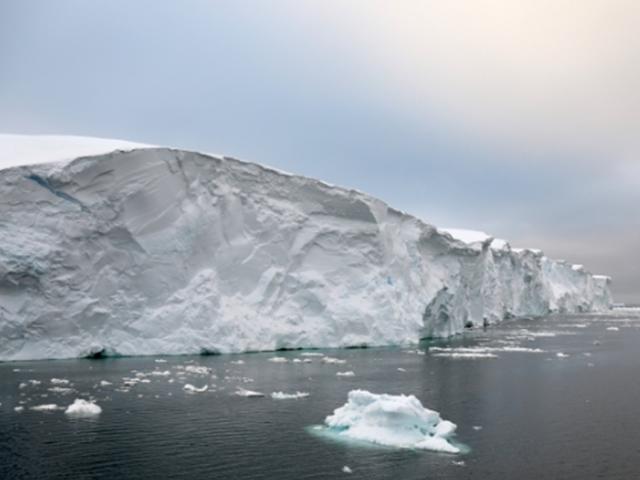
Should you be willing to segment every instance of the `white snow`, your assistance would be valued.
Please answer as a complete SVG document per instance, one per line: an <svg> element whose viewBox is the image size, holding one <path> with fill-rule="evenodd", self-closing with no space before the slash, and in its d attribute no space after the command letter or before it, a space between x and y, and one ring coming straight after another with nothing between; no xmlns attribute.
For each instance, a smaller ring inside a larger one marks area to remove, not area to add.
<svg viewBox="0 0 640 480"><path fill-rule="evenodd" d="M208 385L205 385L201 387L195 387L194 385L190 384L185 384L182 389L189 393L202 393L207 391L208 389Z"/></svg>
<svg viewBox="0 0 640 480"><path fill-rule="evenodd" d="M471 230L454 228L438 228L439 231L450 235L455 239L467 244L482 243L486 242L493 239L493 237L483 232Z"/></svg>
<svg viewBox="0 0 640 480"><path fill-rule="evenodd" d="M302 392L298 391L294 393L274 392L271 395L272 399L278 400L297 399L305 398L309 396L310 394L306 392Z"/></svg>
<svg viewBox="0 0 640 480"><path fill-rule="evenodd" d="M236 395L243 397L265 397L264 393L250 390L239 387L238 387L235 392L235 396Z"/></svg>
<svg viewBox="0 0 640 480"><path fill-rule="evenodd" d="M338 436L393 447L423 449L453 453L457 453L461 450L450 442L457 426L451 422L441 419L437 412L425 408L415 396L380 394L376 394L363 390L351 390L348 395L348 402L325 419L325 425Z"/></svg>
<svg viewBox="0 0 640 480"><path fill-rule="evenodd" d="M96 403L82 399L75 399L74 403L69 405L65 411L66 415L77 417L87 417L99 415L102 411L101 407L96 404Z"/></svg>
<svg viewBox="0 0 640 480"><path fill-rule="evenodd" d="M151 148L151 145L118 140L76 136L48 135L40 135L0 134L0 169L23 165L31 165L46 162L58 162L72 160L82 157L107 154L117 150L130 150L138 148Z"/></svg>
<svg viewBox="0 0 640 480"><path fill-rule="evenodd" d="M30 164L0 171L0 286L9 285L11 295L0 295L0 360L63 358L100 354L143 355L260 351L288 348L335 348L351 346L411 345L424 337L445 337L461 332L466 325L494 324L508 317L545 315L550 312L581 312L606 310L610 305L609 278L574 270L570 264L550 260L538 251L511 249L483 233L452 229L446 233L361 192L231 159L172 149L76 137L1 136L0 166Z"/></svg>

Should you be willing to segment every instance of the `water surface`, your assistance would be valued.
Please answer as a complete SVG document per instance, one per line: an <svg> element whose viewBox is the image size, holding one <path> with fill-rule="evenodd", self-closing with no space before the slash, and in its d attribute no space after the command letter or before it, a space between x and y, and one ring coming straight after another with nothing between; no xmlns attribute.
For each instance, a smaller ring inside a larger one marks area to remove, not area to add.
<svg viewBox="0 0 640 480"><path fill-rule="evenodd" d="M560 316L511 322L486 330L470 331L452 340L418 348L399 348L316 351L346 361L335 364L294 352L196 357L134 358L6 363L0 365L0 478L88 478L103 479L124 478L299 479L326 478L485 479L496 478L628 479L640 477L640 313L619 311L608 315ZM377 393L414 394L427 406L458 425L457 439L472 450L463 455L383 448L368 448L343 442L334 442L309 434L308 427L319 423L346 400L348 391L360 387ZM104 411L97 418L69 419L62 410L47 412L30 410L33 406L54 403L65 408L76 398L94 398ZM273 400L268 395L274 391L310 393L309 397L296 400ZM266 398L243 398L234 394L238 387L266 393ZM69 379L71 392L55 391L51 378ZM205 393L186 393L183 385L209 386ZM455 353L485 353L482 358L456 358ZM519 346L543 352L503 351ZM136 377L143 381L128 387L123 379ZM354 377L338 377L337 371L354 371ZM289 359L286 363L269 362L274 355ZM192 372L194 366L208 367L209 371ZM341 472L345 464L353 470L351 475Z"/></svg>

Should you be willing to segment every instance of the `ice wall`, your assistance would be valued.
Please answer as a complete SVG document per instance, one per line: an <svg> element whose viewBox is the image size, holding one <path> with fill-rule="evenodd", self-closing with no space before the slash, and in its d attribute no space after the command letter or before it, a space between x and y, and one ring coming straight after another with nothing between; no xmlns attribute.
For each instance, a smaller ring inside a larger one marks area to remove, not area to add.
<svg viewBox="0 0 640 480"><path fill-rule="evenodd" d="M0 171L0 360L58 358L102 354L124 355L235 352L300 347L408 344L427 336L447 336L461 331L465 326L490 324L515 316L543 315L552 311L585 312L609 308L609 280L562 262L554 262L535 250L517 250L489 236L458 239L365 194L229 158L163 148L137 148L121 150L56 163L14 167Z"/></svg>

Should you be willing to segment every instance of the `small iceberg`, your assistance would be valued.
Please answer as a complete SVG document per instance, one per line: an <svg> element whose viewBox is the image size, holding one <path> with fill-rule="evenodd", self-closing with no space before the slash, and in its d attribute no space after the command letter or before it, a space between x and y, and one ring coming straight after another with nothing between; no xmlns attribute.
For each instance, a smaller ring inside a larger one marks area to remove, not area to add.
<svg viewBox="0 0 640 480"><path fill-rule="evenodd" d="M102 411L101 407L94 403L83 399L75 399L74 403L68 406L64 413L70 416L81 417L87 417L99 415Z"/></svg>
<svg viewBox="0 0 640 480"><path fill-rule="evenodd" d="M306 392L301 392L297 391L297 392L289 394L290 393L278 392L274 392L271 394L271 398L275 400L276 400L299 399L308 397L310 394Z"/></svg>
<svg viewBox="0 0 640 480"><path fill-rule="evenodd" d="M54 404L41 404L43 405L38 405L30 407L30 410L37 411L55 411L59 409L58 405Z"/></svg>
<svg viewBox="0 0 640 480"><path fill-rule="evenodd" d="M235 392L235 396L236 395L244 397L265 397L264 393L256 391L248 390L240 387L239 386Z"/></svg>
<svg viewBox="0 0 640 480"><path fill-rule="evenodd" d="M320 428L329 435L391 447L421 449L451 453L461 453L461 447L453 444L451 440L457 427L454 423L441 419L439 413L425 408L414 395L405 395L375 394L365 390L351 390L348 395L348 402L325 419L325 426Z"/></svg>
<svg viewBox="0 0 640 480"><path fill-rule="evenodd" d="M208 385L204 385L203 387L198 388L191 384L185 384L182 389L188 393L202 393L207 391L208 389Z"/></svg>

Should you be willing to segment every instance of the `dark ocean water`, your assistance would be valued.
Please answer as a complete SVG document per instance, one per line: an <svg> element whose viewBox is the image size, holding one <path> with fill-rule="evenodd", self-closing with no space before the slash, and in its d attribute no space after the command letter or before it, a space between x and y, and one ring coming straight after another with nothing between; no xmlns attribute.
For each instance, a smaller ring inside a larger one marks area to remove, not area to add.
<svg viewBox="0 0 640 480"><path fill-rule="evenodd" d="M604 316L559 316L536 320L511 322L485 331L472 331L436 346L496 348L519 346L542 349L543 353L491 351L498 358L459 358L437 356L424 345L417 350L399 348L332 351L321 352L347 361L343 364L323 364L318 357L302 357L301 352L193 357L147 358L0 363L0 479L147 479L170 478L249 479L401 478L406 479L640 479L640 312L618 312ZM308 430L345 402L348 391L360 387L377 393L414 394L427 406L458 425L457 440L471 448L468 454L456 455L336 443L310 434ZM76 398L94 398L104 411L95 418L69 419L62 410L43 412L29 409L37 404L69 405ZM295 400L239 397L233 394L238 386L266 393L304 391L311 396ZM50 391L52 378L69 379L70 393ZM198 387L209 385L207 393L188 394L182 388L186 382ZM136 377L149 381L126 388L122 377ZM184 369L196 366L208 367L212 371L198 374ZM275 355L289 358L288 364L267 361ZM355 371L355 377L337 377L336 371ZM294 358L310 358L312 363L292 363ZM170 371L167 376L149 374L153 371ZM345 464L353 470L351 475L341 472Z"/></svg>

